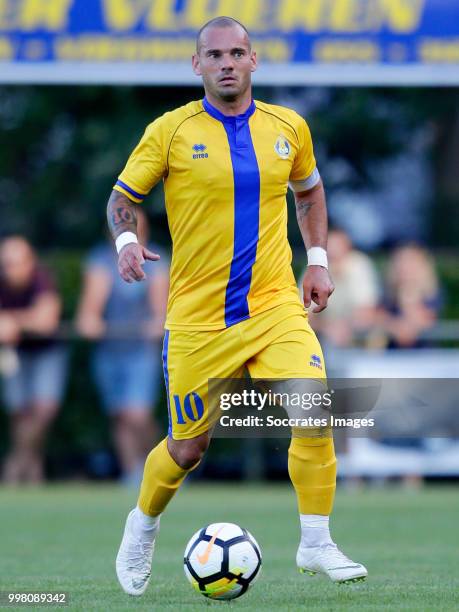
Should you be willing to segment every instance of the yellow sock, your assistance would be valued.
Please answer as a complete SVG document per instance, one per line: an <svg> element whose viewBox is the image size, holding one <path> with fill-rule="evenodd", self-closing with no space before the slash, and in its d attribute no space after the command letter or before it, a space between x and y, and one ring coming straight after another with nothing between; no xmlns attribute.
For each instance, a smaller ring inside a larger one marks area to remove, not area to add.
<svg viewBox="0 0 459 612"><path fill-rule="evenodd" d="M167 446L167 438L164 438L149 454L146 460L142 482L138 501L138 505L144 514L151 516L156 516L161 514L189 472L196 468L199 462L189 469L183 469L174 461L169 452Z"/></svg>
<svg viewBox="0 0 459 612"><path fill-rule="evenodd" d="M332 436L328 437L292 437L288 455L288 469L291 480L297 494L298 504L300 514L310 514L329 515L332 509L336 485L336 461Z"/></svg>

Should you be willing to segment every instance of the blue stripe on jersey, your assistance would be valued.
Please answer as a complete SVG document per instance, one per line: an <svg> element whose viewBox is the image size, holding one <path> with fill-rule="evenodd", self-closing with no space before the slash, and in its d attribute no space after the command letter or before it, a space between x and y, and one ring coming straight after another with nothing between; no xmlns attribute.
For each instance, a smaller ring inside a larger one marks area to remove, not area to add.
<svg viewBox="0 0 459 612"><path fill-rule="evenodd" d="M225 305L225 323L227 327L245 319L249 318L248 295L252 278L252 268L255 263L259 234L260 180L260 174L251 136L248 120L255 110L254 101L244 114L236 116L225 116L213 106L204 98L203 104L205 109L209 114L223 123L229 143L234 179L234 246L229 278L226 290Z"/></svg>
<svg viewBox="0 0 459 612"><path fill-rule="evenodd" d="M125 183L122 181L118 179L116 183L116 185L120 186L121 187L127 191L132 195L138 199L144 199L146 195L140 194L138 193L131 188Z"/></svg>
<svg viewBox="0 0 459 612"><path fill-rule="evenodd" d="M172 422L170 408L170 397L169 384L168 361L169 337L169 330L166 330L165 333L163 344L162 358L163 364L163 370L166 389L167 400L168 416L169 423L168 432L168 436L172 438Z"/></svg>

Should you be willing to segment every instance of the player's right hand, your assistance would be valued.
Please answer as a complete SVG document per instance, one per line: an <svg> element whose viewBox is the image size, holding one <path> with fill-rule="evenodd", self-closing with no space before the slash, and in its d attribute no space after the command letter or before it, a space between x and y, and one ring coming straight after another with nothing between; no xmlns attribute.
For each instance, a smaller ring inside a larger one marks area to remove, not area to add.
<svg viewBox="0 0 459 612"><path fill-rule="evenodd" d="M118 268L120 275L126 282L131 283L134 281L141 281L146 279L146 275L142 267L146 260L155 261L159 260L160 256L148 250L148 249L137 243L129 243L122 248L119 254L118 263Z"/></svg>

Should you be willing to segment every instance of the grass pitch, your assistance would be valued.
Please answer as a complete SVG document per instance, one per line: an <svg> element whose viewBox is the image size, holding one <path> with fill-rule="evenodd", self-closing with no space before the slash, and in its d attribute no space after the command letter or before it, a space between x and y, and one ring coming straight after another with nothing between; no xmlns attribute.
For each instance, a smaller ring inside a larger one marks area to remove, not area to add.
<svg viewBox="0 0 459 612"><path fill-rule="evenodd" d="M416 492L388 489L353 492L338 490L332 526L333 537L346 554L366 565L370 574L366 584L337 586L324 578L302 576L297 572L294 561L299 533L294 494L289 486L193 485L183 487L164 516L155 556L152 582L146 594L138 599L123 595L116 582L114 562L126 515L135 500L135 493L111 486L63 486L24 490L0 489L0 590L68 591L70 600L67 610L207 611L213 609L267 611L334 610L381 610L446 611L459 609L458 536L459 496L456 489L429 489ZM235 522L247 527L254 535L263 550L263 569L259 580L247 594L231 602L212 602L195 593L184 577L182 566L183 550L188 539L200 526L217 521Z"/></svg>

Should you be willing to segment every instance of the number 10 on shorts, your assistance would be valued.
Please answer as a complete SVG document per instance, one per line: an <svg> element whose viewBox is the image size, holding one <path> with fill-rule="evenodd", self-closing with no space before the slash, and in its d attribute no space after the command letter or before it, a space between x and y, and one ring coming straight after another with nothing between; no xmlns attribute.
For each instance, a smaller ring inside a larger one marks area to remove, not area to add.
<svg viewBox="0 0 459 612"><path fill-rule="evenodd" d="M175 395L173 396L176 415L176 424L180 425L184 425L188 422L192 421L193 422L199 421L204 415L204 404L198 393L194 392L186 394L182 402L179 395Z"/></svg>

